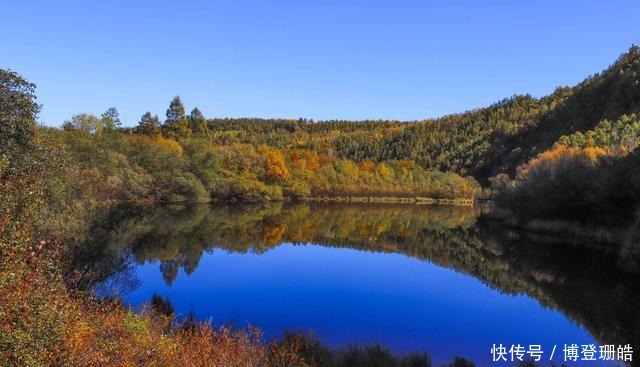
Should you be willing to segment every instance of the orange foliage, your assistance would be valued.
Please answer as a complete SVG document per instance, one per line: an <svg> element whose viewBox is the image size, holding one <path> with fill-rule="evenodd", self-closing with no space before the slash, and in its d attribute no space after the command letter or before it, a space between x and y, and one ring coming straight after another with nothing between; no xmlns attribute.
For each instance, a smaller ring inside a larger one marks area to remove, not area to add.
<svg viewBox="0 0 640 367"><path fill-rule="evenodd" d="M522 166L518 168L518 176L521 180L528 174L532 172L552 171L562 166L566 163L581 161L591 164L596 163L599 157L609 154L606 149L599 147L589 147L582 149L560 145L556 145L551 149L546 151Z"/></svg>
<svg viewBox="0 0 640 367"><path fill-rule="evenodd" d="M267 345L262 342L260 330L236 331L226 327L215 329L208 324L203 323L194 328L171 330L171 317L150 313L138 315L115 304L108 304L85 309L69 328L69 332L64 342L65 355L63 359L65 365L82 366L269 366L279 364L273 357L295 361L298 365L305 366L304 362L285 349L281 350L275 345Z"/></svg>
<svg viewBox="0 0 640 367"><path fill-rule="evenodd" d="M393 170L387 165L383 163L383 164L378 165L377 171L380 176L386 179L393 177Z"/></svg>
<svg viewBox="0 0 640 367"><path fill-rule="evenodd" d="M15 247L12 254L13 261L3 264L3 271L9 271L17 275L11 284L0 283L0 337L7 348L0 351L0 365L87 366L116 366L120 367L149 366L237 366L254 367L287 366L308 366L298 355L299 346L295 343L285 344L263 342L259 329L237 330L226 327L214 328L206 322L185 328L173 322L173 315L165 316L149 309L140 313L133 312L118 302L99 302L82 294L76 294L69 292L59 272L50 269L60 269L61 244L53 241L42 241L22 248Z"/></svg>
<svg viewBox="0 0 640 367"><path fill-rule="evenodd" d="M359 164L359 166L360 170L368 172L374 172L376 167L376 164L370 161L365 161Z"/></svg>
<svg viewBox="0 0 640 367"><path fill-rule="evenodd" d="M607 150L601 147L588 147L583 150L583 152L585 156L589 161L594 162L596 161L598 157L603 156L608 154Z"/></svg>
<svg viewBox="0 0 640 367"><path fill-rule="evenodd" d="M266 146L262 146L257 150L264 157L265 161L265 168L266 178L271 181L277 182L281 182L285 180L289 177L289 172L287 167L283 155L279 151L270 148Z"/></svg>
<svg viewBox="0 0 640 367"><path fill-rule="evenodd" d="M399 170L406 172L413 170L416 166L416 165L415 161L411 160L403 160L395 162L394 166Z"/></svg>
<svg viewBox="0 0 640 367"><path fill-rule="evenodd" d="M267 245L274 245L282 242L282 237L287 230L287 225L284 221L276 224L270 225L268 224L264 226L263 231L263 239Z"/></svg>
<svg viewBox="0 0 640 367"><path fill-rule="evenodd" d="M316 151L308 150L299 149L295 150L288 151L288 157L294 166L302 170L308 170L314 172L318 171L321 165L320 163L320 159Z"/></svg>

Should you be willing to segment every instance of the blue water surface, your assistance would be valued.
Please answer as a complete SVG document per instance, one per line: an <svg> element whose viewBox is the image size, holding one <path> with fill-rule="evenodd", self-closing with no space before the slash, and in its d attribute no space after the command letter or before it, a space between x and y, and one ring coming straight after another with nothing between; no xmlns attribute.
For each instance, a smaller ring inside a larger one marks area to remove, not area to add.
<svg viewBox="0 0 640 367"><path fill-rule="evenodd" d="M492 288L475 278L431 263L402 255L308 245L282 244L264 253L232 253L217 249L204 254L194 272L188 276L182 269L171 286L163 278L157 261L148 262L135 269L141 285L124 296L125 302L137 307L149 301L153 293L170 297L177 314L184 315L193 312L198 319L244 327L249 324L259 326L267 339L280 337L286 330L311 332L326 345L339 348L351 344L379 343L400 354L417 351L430 353L435 366L451 361L454 356L463 356L481 365L501 365L492 361L491 348L493 344L513 345L541 344L547 361L554 345L558 346L554 360L561 363L563 344L597 344L593 337L582 327L567 319L561 312L543 307L538 301L525 295L506 294Z"/></svg>

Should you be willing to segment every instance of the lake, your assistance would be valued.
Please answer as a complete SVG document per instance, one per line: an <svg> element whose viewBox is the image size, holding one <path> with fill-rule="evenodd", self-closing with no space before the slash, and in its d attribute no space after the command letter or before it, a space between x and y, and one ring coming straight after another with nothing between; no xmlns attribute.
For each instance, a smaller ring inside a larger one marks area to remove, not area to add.
<svg viewBox="0 0 640 367"><path fill-rule="evenodd" d="M554 363L562 364L564 344L591 344L640 345L640 294L637 280L616 271L613 253L510 231L486 219L474 208L403 205L314 204L277 204L247 207L215 206L184 206L157 208L118 206L108 211L94 229L93 247L77 260L94 269L99 294L119 297L136 309L148 303L154 294L169 298L179 318L192 315L201 320L211 320L215 325L230 324L237 327L260 326L266 339L281 337L285 331L310 333L331 348L378 343L401 355L413 351L428 352L436 366L450 362L455 355L474 361L478 366L508 365L512 363L493 363L492 345L541 345L546 364L555 344ZM569 365L597 366L604 362L576 362Z"/></svg>

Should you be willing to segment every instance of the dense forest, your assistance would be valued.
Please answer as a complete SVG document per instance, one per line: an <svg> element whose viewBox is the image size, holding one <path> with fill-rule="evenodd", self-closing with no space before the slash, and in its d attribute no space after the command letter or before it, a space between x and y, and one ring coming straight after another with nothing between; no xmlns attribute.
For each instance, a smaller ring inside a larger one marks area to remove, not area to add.
<svg viewBox="0 0 640 367"><path fill-rule="evenodd" d="M361 133L362 127L374 133L388 124L373 123L344 124L320 123L315 131L300 128L308 122L245 120L205 120L197 107L186 117L182 101L176 96L167 110L165 123L161 124L158 117L146 112L135 129L119 128L119 118L116 108L111 108L100 117L86 114L75 115L63 125L63 130L49 129L46 133L53 139L68 147L75 161L76 177L83 178L78 187L83 198L91 197L99 201L147 199L162 202L207 202L211 200L251 202L262 201L281 201L286 199L333 198L391 198L472 200L481 194L481 188L475 179L422 166L409 159L394 159L378 161L349 159L330 146L351 128Z"/></svg>

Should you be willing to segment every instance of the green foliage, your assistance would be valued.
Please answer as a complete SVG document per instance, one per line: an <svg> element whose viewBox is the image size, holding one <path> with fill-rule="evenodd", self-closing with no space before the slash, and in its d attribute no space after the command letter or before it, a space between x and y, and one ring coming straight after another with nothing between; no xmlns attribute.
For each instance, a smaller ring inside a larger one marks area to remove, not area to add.
<svg viewBox="0 0 640 367"><path fill-rule="evenodd" d="M202 136L209 136L209 131L207 127L206 121L204 116L197 106L191 112L188 119L189 124L189 128L191 129L193 135Z"/></svg>
<svg viewBox="0 0 640 367"><path fill-rule="evenodd" d="M151 112L147 112L143 114L137 128L137 132L144 135L153 136L157 136L161 134L161 129L160 122L158 116L152 116Z"/></svg>
<svg viewBox="0 0 640 367"><path fill-rule="evenodd" d="M79 130L89 134L94 134L102 132L103 126L102 122L100 119L93 115L83 113L83 114L74 115L70 120L66 121L63 125L63 129L68 131L75 130Z"/></svg>
<svg viewBox="0 0 640 367"><path fill-rule="evenodd" d="M573 220L609 222L619 226L628 225L640 201L639 149L640 125L635 114L621 116L613 123L605 119L598 123L593 129L560 137L552 148L518 168L516 179L512 181L503 175L496 176L491 182L499 204L512 210L522 219L545 218L552 218Z"/></svg>
<svg viewBox="0 0 640 367"><path fill-rule="evenodd" d="M64 174L68 158L60 141L46 131L41 133L36 124L36 116L40 108L35 101L35 86L13 72L0 69L0 240L4 246L15 240L16 236L20 238L33 235L34 231L43 229L46 223L53 225L53 222L47 219L48 215L69 204L64 196L67 186Z"/></svg>
<svg viewBox="0 0 640 367"><path fill-rule="evenodd" d="M16 158L16 156L24 153L33 148L37 130L35 119L40 107L35 101L35 85L30 83L14 72L2 69L0 69L0 138L3 143L0 147L0 151L3 159L9 162L13 162Z"/></svg>
<svg viewBox="0 0 640 367"><path fill-rule="evenodd" d="M101 120L103 128L108 131L112 131L121 128L121 121L119 115L119 113L115 107L111 107L101 115Z"/></svg>
<svg viewBox="0 0 640 367"><path fill-rule="evenodd" d="M170 103L169 107L166 112L166 122L168 123L183 120L186 118L185 113L185 109L183 104L179 96L176 96Z"/></svg>
<svg viewBox="0 0 640 367"><path fill-rule="evenodd" d="M169 107L166 112L166 119L163 126L164 134L173 139L187 138L191 132L187 118L185 114L185 108L179 96L176 96L170 103Z"/></svg>
<svg viewBox="0 0 640 367"><path fill-rule="evenodd" d="M621 116L613 123L606 119L599 122L592 130L588 130L584 132L579 131L572 134L560 137L554 146L558 145L582 149L593 147L606 148L619 155L627 153L634 150L640 143L640 122L635 114L625 115Z"/></svg>
<svg viewBox="0 0 640 367"><path fill-rule="evenodd" d="M35 101L35 85L28 82L17 74L13 72L0 69L0 204L0 234L6 239L17 230L21 222L29 215L30 205L34 201L29 193L30 181L29 172L32 168L32 157L37 147L36 135L37 131L35 120L39 107Z"/></svg>

